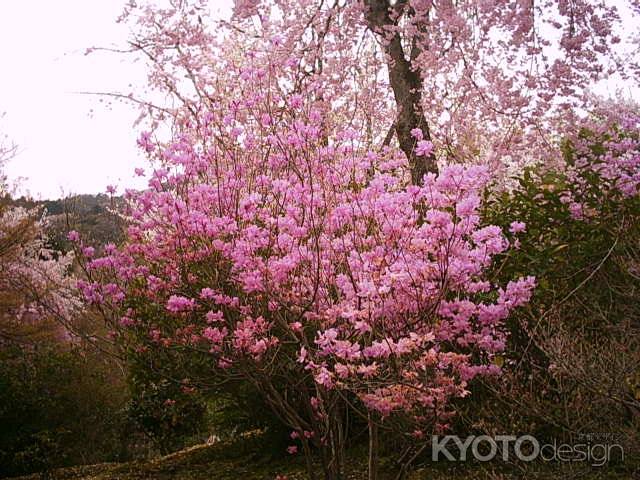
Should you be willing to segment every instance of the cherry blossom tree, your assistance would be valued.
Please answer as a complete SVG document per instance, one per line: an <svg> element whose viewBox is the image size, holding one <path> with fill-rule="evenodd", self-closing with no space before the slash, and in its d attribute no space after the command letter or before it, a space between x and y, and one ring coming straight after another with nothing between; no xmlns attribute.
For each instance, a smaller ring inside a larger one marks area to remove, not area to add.
<svg viewBox="0 0 640 480"><path fill-rule="evenodd" d="M76 300L73 283L67 274L72 260L72 256L60 254L47 247L46 219L38 209L27 209L20 207L11 206L4 195L0 199L0 343L29 341L43 332L50 333L55 331L56 336L63 337L65 333L54 321L68 322L79 304ZM0 176L2 193L8 195L8 188L2 174L2 163L9 160L15 151L15 147L11 146L0 151Z"/></svg>
<svg viewBox="0 0 640 480"><path fill-rule="evenodd" d="M591 105L589 87L598 81L615 78L638 81L638 36L629 27L640 12L638 1L610 2L587 0L529 2L385 0L236 1L231 21L210 19L208 1L171 1L163 8L131 3L120 20L131 22L135 32L127 51L142 55L149 63L149 84L157 95L122 95L140 104L144 118L150 116L152 126L171 118L182 108L194 114L204 104L213 105L226 93L219 75L221 52L233 52L238 59L255 47L271 48L281 63L289 62L294 68L288 80L293 91L313 98L338 121L355 129L376 149L394 142L409 159L414 185L420 182L424 173L437 171L438 162L484 162L493 169L538 159L553 146L559 120ZM436 147L420 157L410 130L422 129L425 140Z"/></svg>
<svg viewBox="0 0 640 480"><path fill-rule="evenodd" d="M6 165L10 159L14 157L16 150L16 146L7 139L6 134L4 137L0 136L0 198L7 196L10 192L9 191L8 179L5 170ZM1 119L3 115L0 115Z"/></svg>

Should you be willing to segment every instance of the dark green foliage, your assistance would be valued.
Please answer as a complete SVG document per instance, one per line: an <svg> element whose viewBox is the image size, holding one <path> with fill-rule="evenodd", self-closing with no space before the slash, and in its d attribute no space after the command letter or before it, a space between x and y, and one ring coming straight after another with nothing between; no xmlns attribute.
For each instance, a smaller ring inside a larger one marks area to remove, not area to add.
<svg viewBox="0 0 640 480"><path fill-rule="evenodd" d="M233 439L250 432L261 432L260 438L264 440L263 449L277 456L285 452L289 433L264 403L261 396L246 382L219 382L212 373L210 356L206 353L179 347L171 348L161 347L149 340L145 327L139 331L131 330L136 339L131 343L137 347L128 352L129 388L131 397L128 408L129 417L152 441L159 451L165 453L207 440L211 436L217 439ZM152 308L148 313L151 317L164 314ZM144 311L144 307L138 305L138 311ZM191 378L183 378L187 371Z"/></svg>
<svg viewBox="0 0 640 480"><path fill-rule="evenodd" d="M188 394L183 391L180 385L165 379L155 379L146 378L134 380L131 393L132 397L127 408L128 416L152 441L159 451L163 454L178 450L191 443L198 443L197 434L201 437L206 434L207 426L204 422L205 406L201 398L194 394Z"/></svg>
<svg viewBox="0 0 640 480"><path fill-rule="evenodd" d="M72 348L48 345L29 347L5 344L0 351L0 446L0 477L32 472L46 472L54 467L111 460L127 459L123 453L121 433L124 417L121 410L123 402L121 385L109 367L94 357L84 355Z"/></svg>
<svg viewBox="0 0 640 480"><path fill-rule="evenodd" d="M518 185L514 190L488 200L485 216L487 222L499 225L507 231L512 220L526 222L527 232L509 236L520 245L504 256L495 268L494 277L499 284L520 275L535 275L538 284L530 304L508 320L510 338L504 361L505 374L501 381L476 387L474 402L463 413L469 424L482 431L535 434L540 439L576 439L591 433L608 433L626 447L627 464L639 461L638 445L640 426L640 280L640 200L639 195L625 197L611 182L597 173L598 155L604 151L603 140L583 130L581 138L590 142L589 150L597 155L580 155L568 141L563 148L567 163L575 166L575 178L571 180L564 174L544 167L530 168L517 178ZM567 196L582 205L583 218L574 218Z"/></svg>

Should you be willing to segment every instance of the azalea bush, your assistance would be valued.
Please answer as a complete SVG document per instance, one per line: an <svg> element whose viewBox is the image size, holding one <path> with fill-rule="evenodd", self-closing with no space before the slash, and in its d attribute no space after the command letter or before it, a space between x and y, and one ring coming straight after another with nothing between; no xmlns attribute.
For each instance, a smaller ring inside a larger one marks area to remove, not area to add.
<svg viewBox="0 0 640 480"><path fill-rule="evenodd" d="M531 276L493 285L484 276L494 257L510 247L500 228L480 222L481 197L490 177L485 167L451 166L413 186L406 157L397 147L372 152L354 129L341 129L301 95L280 90L274 72L289 71L267 52L256 52L235 73L253 79L251 90L243 86L245 101L239 102L232 96L214 110L203 109L196 123L186 117L171 143L156 146L147 133L140 136L140 147L164 165L153 172L149 190L130 194L128 241L122 249L107 247L105 256L94 258L95 251L74 231L69 236L83 257L88 280L78 283L86 301L107 312L113 336L128 348L167 350L189 355L190 367L178 379L186 390L208 383L249 382L293 433L290 452L320 450L327 477L339 476L346 433L345 416L352 402L391 429L397 416L405 434L419 440L432 431L446 429L451 414L449 399L467 396L467 384L475 377L499 372L491 359L505 347L504 321L513 309L527 302L535 282ZM418 157L426 157L433 147L418 128L412 132Z"/></svg>

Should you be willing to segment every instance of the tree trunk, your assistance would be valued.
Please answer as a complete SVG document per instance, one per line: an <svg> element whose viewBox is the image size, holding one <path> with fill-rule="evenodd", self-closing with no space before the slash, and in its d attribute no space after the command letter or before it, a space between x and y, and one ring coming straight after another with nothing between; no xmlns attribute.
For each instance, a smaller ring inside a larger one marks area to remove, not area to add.
<svg viewBox="0 0 640 480"><path fill-rule="evenodd" d="M368 480L378 480L378 452L379 448L378 435L378 427L373 418L370 412L368 416L369 438L369 446L368 469Z"/></svg>
<svg viewBox="0 0 640 480"><path fill-rule="evenodd" d="M412 66L411 61L407 59L403 50L400 34L396 33L390 38L383 27L396 25L389 15L390 8L402 8L407 1L398 1L394 7L389 7L388 0L364 0L364 4L368 9L365 15L368 28L381 37L387 59L390 81L397 107L398 115L395 124L395 129L400 147L407 157L410 165L412 183L417 184L421 183L423 176L429 172L437 173L437 167L436 158L433 152L427 156L419 157L415 154L416 139L411 135L411 130L417 128L423 131L425 140L432 140L422 105L422 81L420 71Z"/></svg>

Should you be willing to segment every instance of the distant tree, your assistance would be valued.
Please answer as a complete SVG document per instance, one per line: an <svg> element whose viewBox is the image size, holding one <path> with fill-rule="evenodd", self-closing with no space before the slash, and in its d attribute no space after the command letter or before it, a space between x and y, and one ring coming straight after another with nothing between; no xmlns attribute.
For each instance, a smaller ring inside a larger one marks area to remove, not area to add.
<svg viewBox="0 0 640 480"><path fill-rule="evenodd" d="M13 206L7 202L1 202L0 207L0 339L15 341L46 330L50 333L57 329L57 335L65 335L61 328L42 329L42 324L55 320L68 321L79 304L75 299L72 280L66 275L72 261L72 255L61 255L47 246L46 218L42 218L40 208L29 209Z"/></svg>

